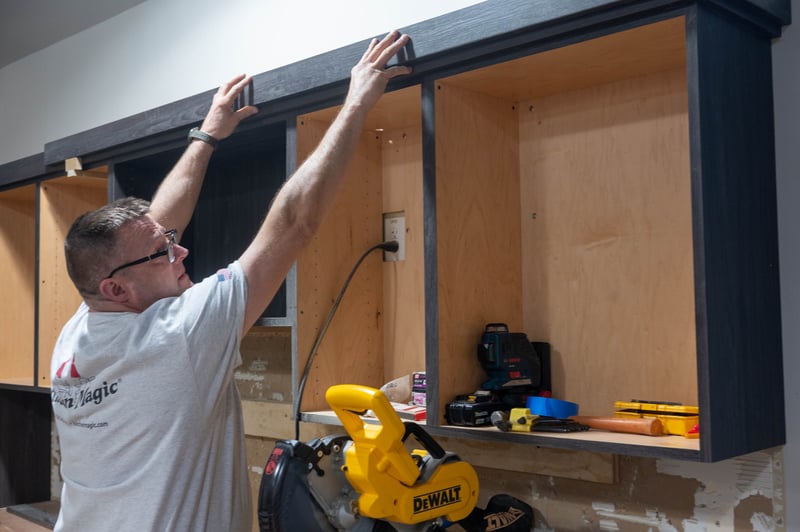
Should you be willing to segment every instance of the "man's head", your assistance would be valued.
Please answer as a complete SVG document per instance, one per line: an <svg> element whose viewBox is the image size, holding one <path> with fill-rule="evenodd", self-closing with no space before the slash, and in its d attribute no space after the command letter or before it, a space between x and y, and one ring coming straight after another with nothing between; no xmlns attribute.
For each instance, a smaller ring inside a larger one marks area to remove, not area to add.
<svg viewBox="0 0 800 532"><path fill-rule="evenodd" d="M141 312L159 299L179 295L192 284L185 272L183 261L189 251L174 242L175 234L160 226L149 214L149 202L134 198L125 198L80 216L73 224L64 243L68 273L84 299L93 310L126 311Z"/></svg>

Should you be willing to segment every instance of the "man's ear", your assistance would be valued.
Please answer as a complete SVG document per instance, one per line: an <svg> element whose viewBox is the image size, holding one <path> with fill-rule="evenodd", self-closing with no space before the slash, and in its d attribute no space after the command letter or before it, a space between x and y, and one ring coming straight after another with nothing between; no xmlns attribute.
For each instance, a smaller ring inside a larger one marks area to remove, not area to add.
<svg viewBox="0 0 800 532"><path fill-rule="evenodd" d="M101 281L99 287L100 293L108 300L116 302L125 302L128 298L128 293L124 283L112 278L106 278Z"/></svg>

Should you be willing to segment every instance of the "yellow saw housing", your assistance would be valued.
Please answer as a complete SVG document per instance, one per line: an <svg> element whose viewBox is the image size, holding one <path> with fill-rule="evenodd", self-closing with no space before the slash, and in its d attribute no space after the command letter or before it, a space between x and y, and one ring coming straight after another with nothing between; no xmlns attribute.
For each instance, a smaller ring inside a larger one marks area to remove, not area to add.
<svg viewBox="0 0 800 532"><path fill-rule="evenodd" d="M392 407L388 399L380 390L360 385L336 385L328 389L325 398L343 424L353 442L345 452L345 464L342 469L351 486L359 493L358 504L359 513L364 516L407 524L414 524L443 517L454 523L468 516L476 504L478 495L478 478L473 468L454 454L447 453L441 458L434 457L426 450L415 449L412 453L405 447L406 427ZM369 424L360 417L370 409L381 424Z"/></svg>

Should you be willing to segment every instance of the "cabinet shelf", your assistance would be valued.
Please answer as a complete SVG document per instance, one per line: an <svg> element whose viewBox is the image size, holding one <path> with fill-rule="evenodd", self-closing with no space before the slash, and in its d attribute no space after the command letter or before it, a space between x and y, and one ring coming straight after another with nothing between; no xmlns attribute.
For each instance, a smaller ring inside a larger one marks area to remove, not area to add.
<svg viewBox="0 0 800 532"><path fill-rule="evenodd" d="M588 431L567 433L527 432L503 432L494 427L432 426L423 421L415 423L424 427L426 431L437 437L493 442L508 442L527 445L553 447L584 451L605 452L643 456L669 457L679 459L695 460L700 448L699 440L670 435L660 436L649 436L605 431L592 429ZM305 422L336 426L341 426L341 422L333 411L329 411L304 412L301 419ZM378 423L374 418L362 418L367 423Z"/></svg>

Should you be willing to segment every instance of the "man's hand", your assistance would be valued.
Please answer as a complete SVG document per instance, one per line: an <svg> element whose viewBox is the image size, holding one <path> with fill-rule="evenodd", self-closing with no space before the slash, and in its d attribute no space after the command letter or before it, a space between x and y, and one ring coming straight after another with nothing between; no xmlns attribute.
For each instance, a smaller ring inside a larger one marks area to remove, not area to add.
<svg viewBox="0 0 800 532"><path fill-rule="evenodd" d="M180 239L193 214L213 149L203 142L193 142L162 182L155 194L151 203L151 216L168 229L177 228ZM218 140L224 139L231 135L242 120L258 112L255 106L246 106L234 111L233 104L237 97L250 82L251 78L244 75L239 75L220 87L214 96L209 110L200 129Z"/></svg>
<svg viewBox="0 0 800 532"><path fill-rule="evenodd" d="M202 124L200 129L216 139L221 140L230 136L242 120L257 113L258 109L253 106L246 106L237 110L233 109L234 102L250 82L252 77L241 74L221 86L213 97L211 106Z"/></svg>
<svg viewBox="0 0 800 532"><path fill-rule="evenodd" d="M388 81L397 76L411 73L411 68L406 66L394 66L386 69L387 62L409 41L408 35L400 35L398 31L392 31L381 40L373 39L361 59L351 70L351 80L346 103L364 107L369 110L384 92Z"/></svg>
<svg viewBox="0 0 800 532"><path fill-rule="evenodd" d="M411 72L408 66L386 67L387 63L408 41L409 37L393 31L381 40L373 39L357 64L352 68L349 91L343 107L311 155L307 157L294 174L283 186L272 202L270 209L255 238L239 259L247 279L248 291L243 332L247 331L257 320L280 286L283 280L303 249L313 238L343 181L347 167L357 148L366 115L382 95L390 79Z"/></svg>

